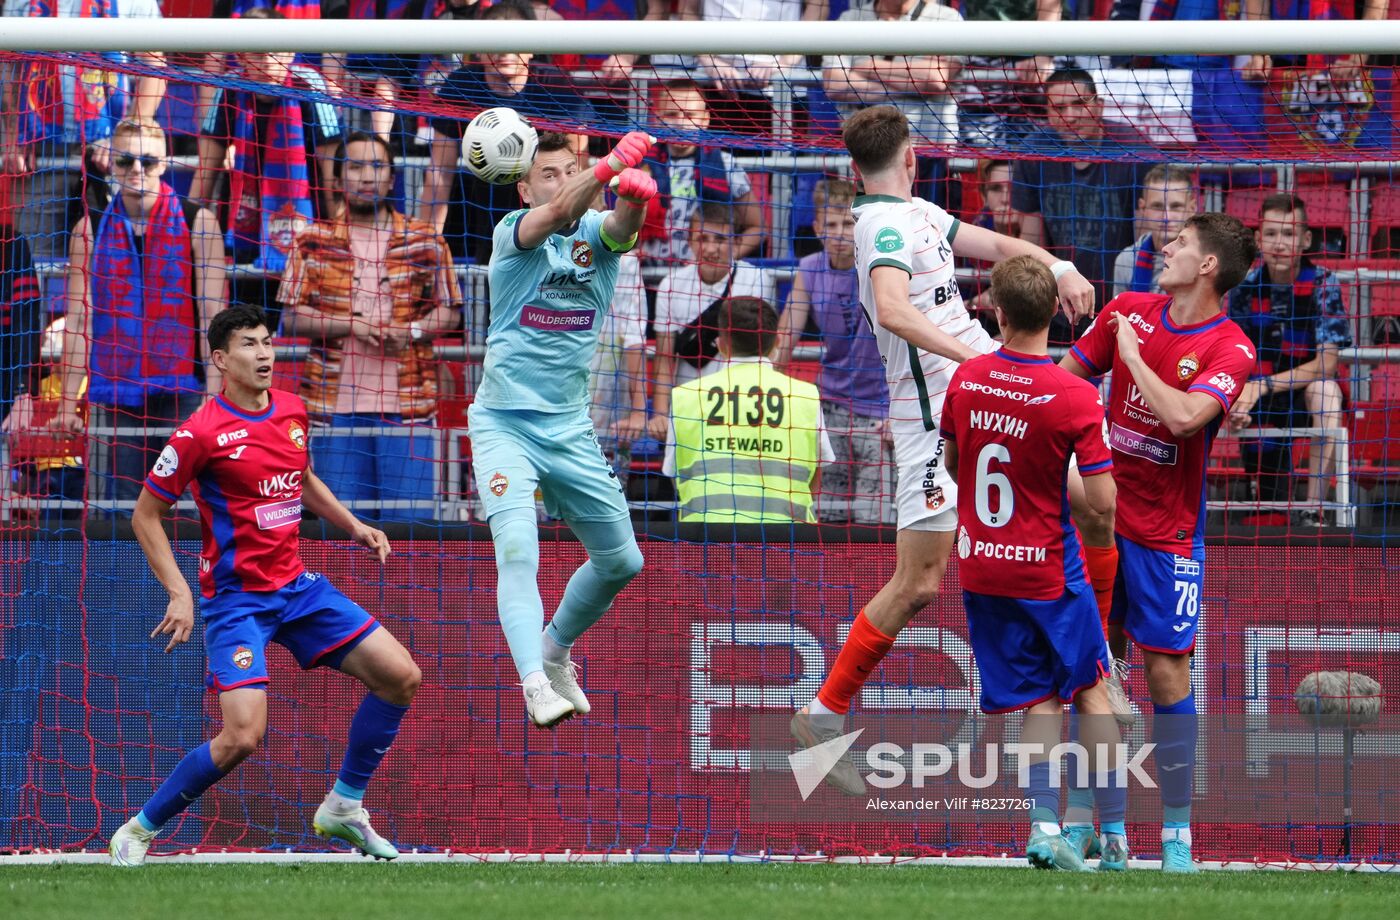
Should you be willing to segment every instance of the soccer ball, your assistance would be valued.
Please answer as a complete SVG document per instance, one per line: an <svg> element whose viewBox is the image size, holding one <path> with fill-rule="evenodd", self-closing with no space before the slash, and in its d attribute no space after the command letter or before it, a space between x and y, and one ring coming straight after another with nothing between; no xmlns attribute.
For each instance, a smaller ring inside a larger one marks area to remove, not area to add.
<svg viewBox="0 0 1400 920"><path fill-rule="evenodd" d="M516 182L525 175L532 163L538 147L538 138L535 129L513 109L506 107L486 109L472 119L463 136L463 147L468 167L475 176L490 184L505 185Z"/></svg>

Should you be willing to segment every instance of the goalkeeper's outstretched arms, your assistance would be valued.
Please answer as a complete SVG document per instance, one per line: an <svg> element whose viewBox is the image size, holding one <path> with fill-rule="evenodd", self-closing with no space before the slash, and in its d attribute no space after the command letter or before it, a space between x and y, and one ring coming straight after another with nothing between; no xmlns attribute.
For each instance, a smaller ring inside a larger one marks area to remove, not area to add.
<svg viewBox="0 0 1400 920"><path fill-rule="evenodd" d="M586 213L602 189L625 171L640 164L655 142L647 133L633 131L624 136L613 149L591 169L569 174L548 201L538 202L518 221L516 232L517 245L522 249L534 249L555 233L567 227ZM642 208L629 206L621 208L621 217L614 212L604 224L604 232L616 239L612 229L623 229L616 224L609 226L609 221L620 220L629 225L635 218L636 227L622 235L621 240L627 240L640 229L643 214L629 215L634 210L641 212ZM557 168L552 165L541 164L538 160L531 170ZM530 175L521 184L538 185L537 177ZM656 194L653 182L652 195Z"/></svg>
<svg viewBox="0 0 1400 920"><path fill-rule="evenodd" d="M1051 268L1056 280L1061 307L1072 322L1094 314L1094 287L1070 262L1060 260L1038 245L981 227L962 222L958 224L956 236L952 242L953 252L957 255L992 262L998 262L1015 256L1029 255Z"/></svg>

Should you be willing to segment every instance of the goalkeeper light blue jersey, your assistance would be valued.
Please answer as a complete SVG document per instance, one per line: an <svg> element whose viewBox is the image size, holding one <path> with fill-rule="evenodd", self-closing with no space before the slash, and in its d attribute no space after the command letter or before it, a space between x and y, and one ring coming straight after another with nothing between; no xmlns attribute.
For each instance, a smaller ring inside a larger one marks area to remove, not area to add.
<svg viewBox="0 0 1400 920"><path fill-rule="evenodd" d="M589 366L597 346L600 325L609 308L617 282L620 254L611 251L599 236L605 214L592 210L585 213L571 231L553 234L535 249L521 249L517 237L518 224L526 209L508 214L495 228L489 278L491 311L483 378L475 402L491 409L560 413L587 409L589 397Z"/></svg>

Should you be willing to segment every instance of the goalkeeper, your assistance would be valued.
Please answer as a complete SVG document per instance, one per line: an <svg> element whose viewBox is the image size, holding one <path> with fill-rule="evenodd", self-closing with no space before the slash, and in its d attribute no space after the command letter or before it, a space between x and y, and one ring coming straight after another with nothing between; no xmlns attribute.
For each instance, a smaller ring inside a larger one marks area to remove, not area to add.
<svg viewBox="0 0 1400 920"><path fill-rule="evenodd" d="M645 133L630 132L591 170L581 171L567 135L542 132L535 161L517 188L526 208L510 213L496 226L488 275L491 311L483 380L468 415L476 485L493 538L497 570L498 614L523 687L527 714L535 726L546 727L590 710L569 653L573 644L606 610L643 565L619 481L600 449L589 414L589 370L602 321L614 296L621 254L633 248L649 202L658 189L650 176L636 169L654 142ZM551 515L562 518L587 550L589 560L574 572L547 630L537 580L540 547L534 497L538 488ZM619 199L608 213L589 209L604 186L611 185Z"/></svg>

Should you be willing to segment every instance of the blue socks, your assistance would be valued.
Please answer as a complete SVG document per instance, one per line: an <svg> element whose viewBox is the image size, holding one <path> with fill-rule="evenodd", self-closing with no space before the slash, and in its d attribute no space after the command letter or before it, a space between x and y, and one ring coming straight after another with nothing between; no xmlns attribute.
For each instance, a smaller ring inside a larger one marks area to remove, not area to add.
<svg viewBox="0 0 1400 920"><path fill-rule="evenodd" d="M552 640L560 646L569 647L609 609L618 593L642 570L643 558L634 538L630 519L617 522L575 522L570 525L589 553L589 558L571 577L559 606L546 631Z"/></svg>
<svg viewBox="0 0 1400 920"><path fill-rule="evenodd" d="M542 639L543 623L543 607L537 581L539 562L538 524L534 508L504 510L491 516L490 521L497 571L497 599L498 615L517 671L521 678L543 669Z"/></svg>
<svg viewBox="0 0 1400 920"><path fill-rule="evenodd" d="M1026 795L1030 802L1030 820L1033 825L1041 823L1059 824L1060 793L1058 788L1052 788L1050 778L1050 764L1046 762L1031 763L1028 772L1028 783L1026 789Z"/></svg>
<svg viewBox="0 0 1400 920"><path fill-rule="evenodd" d="M1182 701L1166 706L1154 706L1153 740L1157 746L1154 753L1163 811L1164 828L1189 827L1198 731L1197 713L1193 694L1189 693Z"/></svg>
<svg viewBox="0 0 1400 920"><path fill-rule="evenodd" d="M1127 806L1127 791L1126 768L1094 774L1092 778L1093 790L1093 800L1097 803L1101 830L1105 833L1125 834L1125 822Z"/></svg>
<svg viewBox="0 0 1400 920"><path fill-rule="evenodd" d="M370 778L395 740L402 720L409 708L388 702L371 693L367 695L358 708L351 722L345 754L334 791L346 799L361 800Z"/></svg>
<svg viewBox="0 0 1400 920"><path fill-rule="evenodd" d="M195 801L209 788L226 774L213 763L209 742L207 742L186 754L166 780L159 787L137 816L137 821L148 831L155 831Z"/></svg>
<svg viewBox="0 0 1400 920"><path fill-rule="evenodd" d="M1069 789L1065 817L1065 825L1093 825L1096 796L1092 788L1081 785L1078 780L1080 769L1077 754L1066 758L1065 765ZM1069 715L1069 739L1076 742L1080 741L1079 724L1079 712L1072 708ZM1093 779L1093 775L1086 770L1086 775Z"/></svg>

